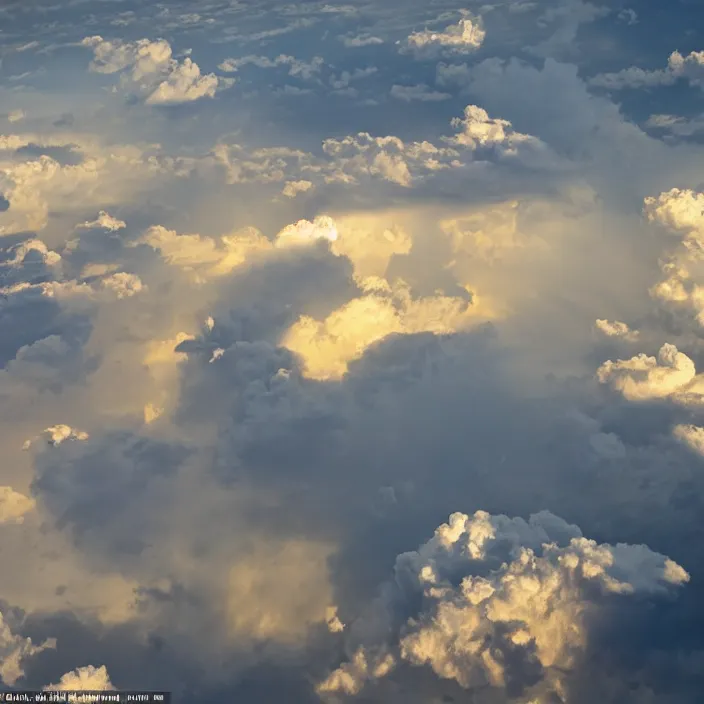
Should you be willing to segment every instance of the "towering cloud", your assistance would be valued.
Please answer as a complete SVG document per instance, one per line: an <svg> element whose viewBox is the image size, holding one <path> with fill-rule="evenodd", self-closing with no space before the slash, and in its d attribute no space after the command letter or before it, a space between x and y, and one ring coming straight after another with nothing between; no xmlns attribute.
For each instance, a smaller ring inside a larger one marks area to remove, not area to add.
<svg viewBox="0 0 704 704"><path fill-rule="evenodd" d="M203 75L198 65L188 56L180 62L172 57L172 49L169 43L162 39L155 41L141 39L135 42L111 41L97 35L84 38L81 45L93 49L94 58L91 64L91 71L107 74L123 74L127 79L129 84L145 96L145 103L155 105L166 105L192 102L206 97L212 98L219 89L230 84L211 73Z"/></svg>
<svg viewBox="0 0 704 704"><path fill-rule="evenodd" d="M401 46L401 51L414 54L418 58L431 58L442 54L455 55L469 54L479 49L485 40L486 34L481 17L475 18L470 15L462 18L455 24L447 26L444 30L438 31L425 30L413 32Z"/></svg>
<svg viewBox="0 0 704 704"><path fill-rule="evenodd" d="M440 679L453 680L479 701L496 701L504 698L545 702L568 695L571 675L581 667L591 631L606 619L616 619L621 598L654 598L667 595L690 580L687 572L674 562L644 546L600 545L583 537L579 529L548 512L532 515L528 521L479 511L472 516L456 513L435 531L434 537L416 551L398 555L392 580L386 583L368 611L350 624L346 642L352 656L317 687L321 695L358 695L386 677L403 677L404 666L426 667Z"/></svg>

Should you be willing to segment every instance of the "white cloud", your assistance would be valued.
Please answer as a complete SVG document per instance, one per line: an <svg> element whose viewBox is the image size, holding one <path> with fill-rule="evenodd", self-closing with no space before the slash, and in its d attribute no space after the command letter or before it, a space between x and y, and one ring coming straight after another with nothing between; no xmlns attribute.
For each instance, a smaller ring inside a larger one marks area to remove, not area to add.
<svg viewBox="0 0 704 704"><path fill-rule="evenodd" d="M463 118L453 118L452 126L461 130L458 134L445 139L449 144L475 150L481 148L495 148L501 158L514 159L533 167L553 169L562 168L563 162L544 142L534 136L521 133L513 129L511 122L503 119L490 117L486 110L476 105L468 105L465 109Z"/></svg>
<svg viewBox="0 0 704 704"><path fill-rule="evenodd" d="M124 14L124 3L71 0L71 10L40 0L46 16L0 11L10 33L68 42L37 56L6 56L6 64L41 61L47 72L7 83L5 110L21 105L29 116L0 139L0 282L0 553L13 570L0 570L0 598L12 633L58 635L60 650L25 668L38 687L67 673L56 686L105 686L110 672L124 687L143 686L265 702L311 697L307 675L337 668L338 686L354 692L364 678L381 680L370 700L429 704L475 679L497 685L464 693L483 702L543 700L566 683L559 697L622 702L697 698L695 653L678 639L657 640L658 610L638 611L659 576L677 581L677 568L646 551L568 542L580 532L544 515L528 524L471 516L461 529L478 545L485 526L497 527L500 545L443 549L399 567L387 586L397 597L356 618L403 543L463 494L473 503L522 515L554 506L604 541L649 542L697 574L702 571L692 530L700 509L698 461L674 441L698 451L704 383L692 368L701 358L702 267L696 256L701 149L693 142L684 148L646 136L609 97L590 95L581 77L590 67L587 49L607 41L618 11L581 37L575 30L603 11L582 0L481 7L497 59L472 63L485 38L481 22L429 2L347 11L326 2L252 4L202 1L195 12L143 4ZM205 99L231 82L208 72L227 55L220 68L282 80L258 80L235 101ZM71 60L84 15L93 32L111 26L110 38L90 41L93 76ZM595 355L622 359L604 373L606 386L663 402L635 408L594 383ZM467 63L417 72L392 42L412 34L404 49L418 56L460 56ZM673 342L678 353L638 365L629 360L637 352ZM636 211L640 198L663 192L645 207L652 223L675 232L660 238ZM510 59L536 51L574 57L574 64ZM675 623L697 623L690 599L665 614ZM450 129L447 95L469 93ZM294 97L309 90L349 96L316 102ZM188 110L153 110L144 103L184 101ZM6 602L30 614L31 628L21 628ZM387 624L391 632L377 639L362 632ZM659 255L663 276L647 297ZM629 637L630 616L638 620L638 638ZM206 41L223 50L199 54Z"/></svg>
<svg viewBox="0 0 704 704"><path fill-rule="evenodd" d="M147 39L142 39L135 42L108 41L97 35L83 39L82 45L92 49L94 53L91 70L100 73L110 74L126 72L131 85L143 93L147 104L160 105L180 104L195 101L205 97L212 98L218 90L230 86L232 82L227 82L213 74L202 75L199 66L188 57L180 62L173 58L171 45L165 40L151 41Z"/></svg>
<svg viewBox="0 0 704 704"><path fill-rule="evenodd" d="M93 666L85 666L77 669L63 675L58 683L50 685L44 688L45 690L62 691L97 691L114 690L115 688L110 681L106 667L102 666L97 668Z"/></svg>
<svg viewBox="0 0 704 704"><path fill-rule="evenodd" d="M483 45L486 35L481 18L468 16L460 19L457 24L448 26L444 30L437 32L426 29L422 31L412 33L401 45L401 51L414 54L418 58L431 58L439 55L468 54L476 51Z"/></svg>
<svg viewBox="0 0 704 704"><path fill-rule="evenodd" d="M300 78L304 80L311 80L320 72L325 63L322 57L314 57L311 61L307 62L296 58L292 56L282 54L271 60L267 56L249 55L237 59L231 58L225 59L219 66L220 69L227 72L237 72L242 66L253 65L259 68L266 69L276 68L280 66L288 66L288 76Z"/></svg>
<svg viewBox="0 0 704 704"><path fill-rule="evenodd" d="M635 67L630 67L617 72L600 74L590 79L589 84L595 87L616 91L628 88L632 89L670 85L681 79L687 80L691 85L704 88L704 51L694 51L685 56L676 51L669 56L667 69L648 70Z"/></svg>
<svg viewBox="0 0 704 704"><path fill-rule="evenodd" d="M223 81L213 74L201 75L199 66L187 57L183 63L173 69L166 80L162 81L152 93L146 99L146 104L160 105L176 104L198 100L205 97L213 98L219 87L223 86Z"/></svg>
<svg viewBox="0 0 704 704"><path fill-rule="evenodd" d="M627 324L620 321L611 321L603 319L597 319L595 323L595 329L608 338L620 338L629 341L636 341L639 337L639 332L631 329Z"/></svg>
<svg viewBox="0 0 704 704"><path fill-rule="evenodd" d="M621 392L627 400L640 401L667 397L682 390L695 379L696 371L694 362L672 344L665 344L660 349L656 357L640 354L628 360L608 361L599 367L596 378L603 384L607 384Z"/></svg>
<svg viewBox="0 0 704 704"><path fill-rule="evenodd" d="M104 211L100 211L96 220L92 221L87 221L76 226L76 229L96 229L98 228L106 230L110 232L115 232L125 228L127 224L123 221L115 218Z"/></svg>
<svg viewBox="0 0 704 704"><path fill-rule="evenodd" d="M499 698L506 697L508 687L528 701L532 695L562 692L571 672L581 667L579 655L585 651L592 625L608 622L609 608L618 608L612 596L658 597L675 590L690 579L686 571L674 562L642 545L600 545L583 537L579 529L546 511L532 516L528 522L479 511L472 516L457 513L435 531L435 536L414 552L398 555L392 580L384 586L379 597L361 617L351 623L347 632L353 655L318 686L322 696L338 693L354 695L392 674L401 663L430 668L438 678L456 681L463 689L490 688Z"/></svg>
<svg viewBox="0 0 704 704"><path fill-rule="evenodd" d="M699 193L689 189L674 188L669 191L665 192L656 197L646 197L644 203L644 212L648 220L674 232L675 234L704 233L704 193Z"/></svg>
<svg viewBox="0 0 704 704"><path fill-rule="evenodd" d="M704 287L699 285L697 277L691 274L697 270L704 244L704 194L685 189L674 188L655 197L647 197L644 202L644 213L648 221L656 224L680 238L680 246L669 251L667 255L661 259L660 266L664 277L650 289L651 296L656 300L674 312L684 312L694 318L700 326L704 325Z"/></svg>
<svg viewBox="0 0 704 704"><path fill-rule="evenodd" d="M311 244L319 240L333 242L337 239L338 235L336 224L330 216L318 216L313 222L302 220L287 226L278 233L275 242L275 246L281 248L285 248Z"/></svg>
<svg viewBox="0 0 704 704"><path fill-rule="evenodd" d="M0 678L4 684L12 687L24 674L24 661L37 655L46 649L55 647L55 641L47 640L41 645L35 646L30 639L13 634L3 614L0 611Z"/></svg>

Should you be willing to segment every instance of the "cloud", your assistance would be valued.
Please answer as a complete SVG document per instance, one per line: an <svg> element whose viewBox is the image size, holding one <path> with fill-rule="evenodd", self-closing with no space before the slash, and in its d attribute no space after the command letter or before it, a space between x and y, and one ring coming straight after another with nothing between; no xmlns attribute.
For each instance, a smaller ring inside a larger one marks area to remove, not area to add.
<svg viewBox="0 0 704 704"><path fill-rule="evenodd" d="M24 668L25 661L37 655L46 649L55 647L55 641L47 640L41 645L37 646L32 643L31 639L22 637L13 633L3 614L0 612L0 682L11 687L24 676Z"/></svg>
<svg viewBox="0 0 704 704"><path fill-rule="evenodd" d="M562 55L576 53L578 44L577 40L579 31L583 24L588 24L609 15L612 11L609 6L600 6L584 0L562 0L550 5L538 18L537 23L540 28L552 30L548 37L534 46L529 47L528 51L538 56L558 58Z"/></svg>
<svg viewBox="0 0 704 704"><path fill-rule="evenodd" d="M669 56L667 69L647 70L636 67L630 67L614 73L599 74L588 80L591 86L608 89L613 91L670 85L680 79L684 79L694 86L704 88L704 52L694 51L684 57L680 52L676 51Z"/></svg>
<svg viewBox="0 0 704 704"><path fill-rule="evenodd" d="M648 220L672 231L676 234L685 233L696 236L700 231L704 231L704 193L699 193L689 189L674 188L669 191L661 193L658 197L648 196L644 202L644 211Z"/></svg>
<svg viewBox="0 0 704 704"><path fill-rule="evenodd" d="M608 338L620 338L630 342L638 340L639 335L638 331L631 330L627 324L620 321L610 321L603 319L597 319L595 322L595 327L600 333Z"/></svg>
<svg viewBox="0 0 704 704"><path fill-rule="evenodd" d="M681 390L694 380L696 373L694 362L673 345L665 344L660 349L656 357L640 354L628 360L606 361L598 370L597 377L601 383L610 385L624 395L628 400L638 401L668 397L674 393Z"/></svg>
<svg viewBox="0 0 704 704"><path fill-rule="evenodd" d="M76 229L94 229L98 228L113 232L126 228L126 223L123 221L113 217L104 211L100 211L96 220L92 221L87 221L78 225Z"/></svg>
<svg viewBox="0 0 704 704"><path fill-rule="evenodd" d="M232 85L213 74L202 75L199 66L187 57L180 62L173 58L171 45L165 40L151 41L147 39L130 42L104 40L100 35L84 38L82 45L93 50L94 58L90 65L91 71L107 74L124 73L128 77L130 85L145 95L145 104L156 105L172 105L191 102L207 97L212 99L218 90Z"/></svg>
<svg viewBox="0 0 704 704"><path fill-rule="evenodd" d="M220 240L195 234L181 234L156 224L147 230L129 246L147 245L158 251L166 263L207 276L217 276L226 274L242 264L255 252L265 250L271 245L258 231L248 230L228 236L223 236Z"/></svg>
<svg viewBox="0 0 704 704"><path fill-rule="evenodd" d="M313 187L313 183L306 180L300 180L298 181L288 181L285 185L282 194L289 198L294 198L298 195L310 191Z"/></svg>
<svg viewBox="0 0 704 704"><path fill-rule="evenodd" d="M32 499L17 492L7 485L0 487L0 524L13 523L23 523L25 514L34 509L35 504Z"/></svg>
<svg viewBox="0 0 704 704"><path fill-rule="evenodd" d="M688 446L699 455L704 456L704 428L689 424L687 425L678 425L673 428L673 436Z"/></svg>
<svg viewBox="0 0 704 704"><path fill-rule="evenodd" d="M638 23L638 16L636 11L630 8L621 10L618 14L618 19L623 20L628 26L634 25Z"/></svg>
<svg viewBox="0 0 704 704"><path fill-rule="evenodd" d="M681 316L693 318L700 326L704 321L704 290L697 282L697 277L691 274L697 270L704 239L704 194L687 189L683 190L675 188L661 194L657 197L647 197L644 202L644 213L647 220L680 239L679 245L672 248L660 261L660 268L664 277L650 289L651 296L667 309Z"/></svg>
<svg viewBox="0 0 704 704"><path fill-rule="evenodd" d="M77 440L87 440L89 436L85 431L78 430L64 424L60 424L45 429L44 433L44 437L47 443L52 446L57 446L68 440L70 441ZM29 449L32 444L31 440L25 442L24 449Z"/></svg>
<svg viewBox="0 0 704 704"><path fill-rule="evenodd" d="M102 691L115 689L110 680L105 666L98 667L90 666L86 666L74 670L63 675L58 683L45 687L46 690L59 691Z"/></svg>
<svg viewBox="0 0 704 704"><path fill-rule="evenodd" d="M704 476L701 471L702 384L701 145L643 125L649 114L697 115L696 92L652 93L648 105L599 93L583 79L614 64L658 66L640 36L657 18L638 6L639 24L628 28L615 10L580 0L499 4L476 9L484 19L432 3L342 5L338 2L225 3L202 0L188 7L83 0L12 3L0 10L12 47L38 40L36 51L4 52L0 90L7 108L27 111L0 139L0 547L0 599L10 653L56 638L56 647L12 659L18 688L106 686L173 690L175 699L319 702L314 683L380 702L519 701L691 702L702 689L701 523ZM698 25L691 8L670 15L661 40ZM466 513L425 541L462 495ZM686 577L664 554L691 573L691 585L672 600ZM694 60L683 55L682 74L695 76ZM173 110L154 109L152 103L184 102Z"/></svg>
<svg viewBox="0 0 704 704"><path fill-rule="evenodd" d="M407 285L400 280L392 286L383 279L372 278L362 281L362 287L368 290L367 294L351 301L321 322L308 317L302 317L285 334L281 341L284 346L302 357L307 375L317 379L341 378L345 373L349 362L362 356L369 346L393 334L416 334L426 332L437 334L450 334L473 324L486 321L488 311L476 308L464 298L439 295L414 299Z"/></svg>
<svg viewBox="0 0 704 704"><path fill-rule="evenodd" d="M434 537L415 551L397 556L393 579L384 585L376 601L350 625L347 638L352 657L317 686L321 696L338 693L355 696L398 671L406 664L430 669L438 678L457 681L461 688L491 697L492 690L507 698L565 695L571 674L580 669L591 631L609 613L617 614L619 599L630 596L655 598L672 592L689 581L688 573L674 562L644 546L598 544L583 537L580 529L547 512L532 515L528 522L478 511L472 516L456 513L435 531Z"/></svg>
<svg viewBox="0 0 704 704"><path fill-rule="evenodd" d="M300 78L303 80L311 80L320 72L325 63L322 57L315 57L309 62L303 61L291 56L282 54L271 60L265 56L249 55L237 59L229 58L224 60L219 66L220 69L227 72L238 72L242 66L252 65L264 69L269 69L281 66L288 66L288 76Z"/></svg>
<svg viewBox="0 0 704 704"><path fill-rule="evenodd" d="M479 49L484 42L486 34L481 17L466 16L460 19L457 24L447 26L444 30L437 32L426 29L422 31L412 33L401 45L400 52L405 53L411 53L417 58L432 58L441 55L460 55L473 53Z"/></svg>
<svg viewBox="0 0 704 704"><path fill-rule="evenodd" d="M405 102L421 101L419 102L434 102L446 100L451 97L449 94L431 90L427 85L423 84L411 86L392 85L390 96Z"/></svg>
<svg viewBox="0 0 704 704"><path fill-rule="evenodd" d="M704 132L704 118L700 115L690 119L680 116L669 114L652 114L645 123L645 127L657 130L661 130L675 137L680 137L684 138L696 136Z"/></svg>
<svg viewBox="0 0 704 704"><path fill-rule="evenodd" d="M356 35L339 37L340 41L348 48L358 48L383 44L385 40L367 33L362 33Z"/></svg>

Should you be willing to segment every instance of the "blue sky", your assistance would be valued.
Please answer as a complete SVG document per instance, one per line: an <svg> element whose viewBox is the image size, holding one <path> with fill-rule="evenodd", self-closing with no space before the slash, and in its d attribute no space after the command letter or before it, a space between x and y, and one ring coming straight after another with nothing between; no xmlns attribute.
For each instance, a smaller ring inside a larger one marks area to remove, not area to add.
<svg viewBox="0 0 704 704"><path fill-rule="evenodd" d="M694 2L552 0L359 2L40 0L0 7L0 681L0 688L171 689L177 701L315 702L535 704L697 704L704 685L702 514L704 483L704 177L704 83L703 10Z"/></svg>

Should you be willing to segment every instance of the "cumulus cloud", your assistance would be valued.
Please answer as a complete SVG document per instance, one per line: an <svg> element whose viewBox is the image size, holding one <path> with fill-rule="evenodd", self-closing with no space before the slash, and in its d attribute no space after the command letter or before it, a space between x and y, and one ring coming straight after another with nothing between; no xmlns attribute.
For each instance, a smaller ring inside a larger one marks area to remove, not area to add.
<svg viewBox="0 0 704 704"><path fill-rule="evenodd" d="M285 185L282 194L289 198L294 198L298 195L310 191L313 187L313 183L306 180L299 180L297 181L288 181Z"/></svg>
<svg viewBox="0 0 704 704"><path fill-rule="evenodd" d="M595 323L596 330L607 338L620 338L629 341L634 341L638 339L640 333L636 330L631 330L629 326L625 323L620 321L611 321L603 319L597 319Z"/></svg>
<svg viewBox="0 0 704 704"><path fill-rule="evenodd" d="M661 193L658 197L650 196L646 197L644 203L644 211L648 220L680 234L697 233L704 229L704 193L698 193L690 189L673 188L669 191Z"/></svg>
<svg viewBox="0 0 704 704"><path fill-rule="evenodd" d="M11 687L24 676L24 670L25 662L48 648L53 648L57 645L54 640L48 640L41 645L34 645L30 638L25 638L13 633L3 614L0 611L0 682Z"/></svg>
<svg viewBox="0 0 704 704"><path fill-rule="evenodd" d="M410 34L402 44L400 50L405 53L412 53L418 58L430 58L442 55L458 55L467 54L477 51L483 44L486 34L481 17L466 16L460 19L456 24L447 26L443 31L432 31L427 29Z"/></svg>
<svg viewBox="0 0 704 704"><path fill-rule="evenodd" d="M229 58L224 60L219 66L222 71L229 72L237 72L242 66L253 65L259 68L268 69L284 66L288 67L288 75L306 80L314 78L321 70L325 63L323 57L314 57L311 61L307 62L296 58L292 56L282 54L271 60L267 56L249 55L237 59Z"/></svg>
<svg viewBox="0 0 704 704"><path fill-rule="evenodd" d="M328 216L321 215L312 222L305 220L301 220L296 223L287 226L278 233L274 244L279 248L294 247L300 245L307 245L319 240L333 242L337 239L338 235L336 224L332 218Z"/></svg>
<svg viewBox="0 0 704 704"><path fill-rule="evenodd" d="M624 30L634 38L653 18L639 7L640 25L625 28L616 11L581 0L501 3L480 8L484 19L432 3L355 7L329 2L216 3L199 1L188 8L80 0L61 6L42 0L0 11L10 41L0 82L7 108L27 111L0 139L0 605L2 683L32 688L171 688L176 699L316 702L319 696L417 704L473 698L483 704L510 701L690 702L702 691L700 522L704 481L700 466L704 400L702 375L701 150L694 140L685 149L660 131L642 132L642 107L588 92L596 46L611 46ZM466 508L414 553L409 553L463 495ZM673 59L667 71L697 81L697 53ZM686 90L675 107L648 104L649 111L695 114ZM688 576L673 560L693 574L683 599L669 600ZM259 71L284 75L289 85L271 85ZM620 42L626 65L643 52ZM74 57L92 51L91 76ZM105 36L84 39L86 23ZM183 104L179 109L153 110L151 104ZM288 98L314 92L323 102Z"/></svg>
<svg viewBox="0 0 704 704"><path fill-rule="evenodd" d="M0 489L0 524L11 523L22 523L25 515L34 508L35 504L34 500L20 493L15 491L10 486L2 486Z"/></svg>
<svg viewBox="0 0 704 704"><path fill-rule="evenodd" d="M704 240L704 194L687 189L683 190L675 188L661 194L657 197L646 197L644 204L644 213L647 220L679 238L679 245L671 248L661 260L660 265L663 278L650 289L651 296L662 305L676 314L687 316L694 319L700 326L704 324L704 289L698 283L697 272Z"/></svg>
<svg viewBox="0 0 704 704"><path fill-rule="evenodd" d="M90 666L81 667L63 675L58 683L45 687L46 690L57 691L103 691L115 689L110 680L105 666L98 667Z"/></svg>
<svg viewBox="0 0 704 704"><path fill-rule="evenodd" d="M636 67L631 67L612 73L599 74L590 79L589 84L595 87L616 91L626 89L634 89L670 85L681 79L685 79L693 86L704 88L704 51L694 51L685 56L676 50L669 56L667 68L663 69L647 70Z"/></svg>
<svg viewBox="0 0 704 704"><path fill-rule="evenodd" d="M687 386L694 378L696 373L694 362L672 344L665 344L660 349L656 357L640 354L628 360L606 361L598 370L597 377L601 383L608 384L623 394L626 399L637 401L667 397Z"/></svg>
<svg viewBox="0 0 704 704"><path fill-rule="evenodd" d="M456 513L435 531L435 536L416 551L397 556L393 579L384 585L377 600L350 625L348 638L352 656L317 686L323 696L337 693L356 696L405 665L429 668L438 678L456 681L462 689L470 690L483 701L491 701L492 691L505 697L564 696L572 672L579 669L591 630L609 613L617 614L620 597L656 597L669 594L689 581L689 574L676 563L644 546L599 544L582 536L580 529L547 512L532 515L528 521L478 511L472 516Z"/></svg>
<svg viewBox="0 0 704 704"><path fill-rule="evenodd" d="M131 85L145 95L145 103L155 105L170 105L195 101L205 97L212 98L218 90L231 85L213 74L201 74L200 67L188 57L180 62L173 58L171 45L165 40L151 41L147 39L130 42L104 40L100 35L84 38L82 45L93 50L94 58L90 66L92 71L107 74L123 74L128 78Z"/></svg>
<svg viewBox="0 0 704 704"><path fill-rule="evenodd" d="M127 226L125 222L114 217L104 211L100 211L96 220L92 221L87 221L78 225L76 229L91 229L98 228L113 232L123 229Z"/></svg>

